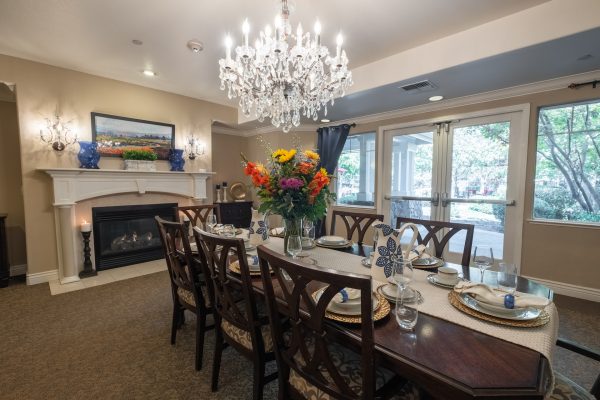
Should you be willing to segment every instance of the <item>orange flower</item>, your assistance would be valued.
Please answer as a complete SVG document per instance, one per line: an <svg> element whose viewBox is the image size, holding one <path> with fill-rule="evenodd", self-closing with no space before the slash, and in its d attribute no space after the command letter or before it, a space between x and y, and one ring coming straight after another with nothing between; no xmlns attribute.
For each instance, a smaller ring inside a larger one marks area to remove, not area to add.
<svg viewBox="0 0 600 400"><path fill-rule="evenodd" d="M247 175L251 175L255 172L256 168L256 164L251 162L248 162L245 167L244 172Z"/></svg>
<svg viewBox="0 0 600 400"><path fill-rule="evenodd" d="M314 196L313 197L318 195L324 186L328 185L331 179L327 175L326 169L322 168L315 174L312 180L307 187L310 189L310 196ZM310 198L309 196L309 202Z"/></svg>
<svg viewBox="0 0 600 400"><path fill-rule="evenodd" d="M308 162L301 162L300 164L299 162L297 169L299 173L305 175L310 173L313 168L313 164Z"/></svg>

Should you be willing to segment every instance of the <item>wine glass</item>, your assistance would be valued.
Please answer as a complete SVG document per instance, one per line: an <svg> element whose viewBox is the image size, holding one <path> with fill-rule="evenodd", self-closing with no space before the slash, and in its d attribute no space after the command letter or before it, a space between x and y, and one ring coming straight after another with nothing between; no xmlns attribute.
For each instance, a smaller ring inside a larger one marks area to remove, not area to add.
<svg viewBox="0 0 600 400"><path fill-rule="evenodd" d="M473 257L473 261L479 269L481 274L481 281L483 284L484 273L489 267L493 265L494 262L493 249L489 246L480 245L482 246L476 246Z"/></svg>
<svg viewBox="0 0 600 400"><path fill-rule="evenodd" d="M217 219L215 214L211 213L207 216L206 224L209 228L209 232L211 232L212 233L214 228L217 224Z"/></svg>
<svg viewBox="0 0 600 400"><path fill-rule="evenodd" d="M302 251L302 246L301 237L298 235L290 235L288 239L287 246L287 250L289 254L291 254L293 259L295 260L297 259L297 255Z"/></svg>
<svg viewBox="0 0 600 400"><path fill-rule="evenodd" d="M374 257L375 252L376 254L377 249L377 245L379 234L380 229L379 228L375 228L374 230L373 237L373 241L374 241L373 245L373 249L370 254L370 258Z"/></svg>

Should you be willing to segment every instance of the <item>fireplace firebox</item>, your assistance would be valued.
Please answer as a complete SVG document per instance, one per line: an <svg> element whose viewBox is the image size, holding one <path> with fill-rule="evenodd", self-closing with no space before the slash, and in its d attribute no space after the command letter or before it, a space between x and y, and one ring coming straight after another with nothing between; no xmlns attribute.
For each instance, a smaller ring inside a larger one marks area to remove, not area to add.
<svg viewBox="0 0 600 400"><path fill-rule="evenodd" d="M162 246L155 218L157 215L166 220L175 221L177 217L176 212L177 203L165 203L161 204L136 205L105 207L96 207L92 209L95 261L96 270L102 270L160 259L164 257Z"/></svg>

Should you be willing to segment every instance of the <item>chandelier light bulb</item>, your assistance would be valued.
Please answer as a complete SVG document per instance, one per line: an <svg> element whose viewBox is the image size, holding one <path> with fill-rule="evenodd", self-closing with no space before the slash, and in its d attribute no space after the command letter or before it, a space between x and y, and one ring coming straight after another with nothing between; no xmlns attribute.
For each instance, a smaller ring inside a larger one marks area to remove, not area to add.
<svg viewBox="0 0 600 400"><path fill-rule="evenodd" d="M264 32L266 37L270 37L272 33L272 27L271 29L270 25L266 25Z"/></svg>
<svg viewBox="0 0 600 400"><path fill-rule="evenodd" d="M250 30L250 26L249 25L248 19L245 19L242 25L242 31L244 35L248 35Z"/></svg>
<svg viewBox="0 0 600 400"><path fill-rule="evenodd" d="M343 43L343 37L341 33L340 32L337 36L336 41L336 45L341 48L341 47Z"/></svg>
<svg viewBox="0 0 600 400"><path fill-rule="evenodd" d="M231 36L227 35L225 39L226 53L226 60L229 61L231 60L231 49L233 42Z"/></svg>
<svg viewBox="0 0 600 400"><path fill-rule="evenodd" d="M301 24L299 24L297 28L297 33L296 31L297 39L297 46L300 47L301 47L302 43L302 39L303 31Z"/></svg>
<svg viewBox="0 0 600 400"><path fill-rule="evenodd" d="M314 28L314 32L316 35L320 35L321 33L321 25L319 21L317 20L315 23Z"/></svg>

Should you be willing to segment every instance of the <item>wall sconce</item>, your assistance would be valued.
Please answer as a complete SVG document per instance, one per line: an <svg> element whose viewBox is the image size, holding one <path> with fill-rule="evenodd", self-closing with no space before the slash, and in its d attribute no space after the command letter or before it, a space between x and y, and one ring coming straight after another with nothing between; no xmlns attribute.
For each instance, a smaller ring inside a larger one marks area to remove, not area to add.
<svg viewBox="0 0 600 400"><path fill-rule="evenodd" d="M45 129L40 129L40 139L45 143L51 146L54 151L63 151L67 146L77 142L77 135L71 132L70 125L72 121L63 122L56 111L54 118L55 119L45 118L46 124Z"/></svg>
<svg viewBox="0 0 600 400"><path fill-rule="evenodd" d="M193 160L204 155L205 153L205 148L203 144L197 139L193 135L187 139L187 143L184 148L189 160Z"/></svg>

